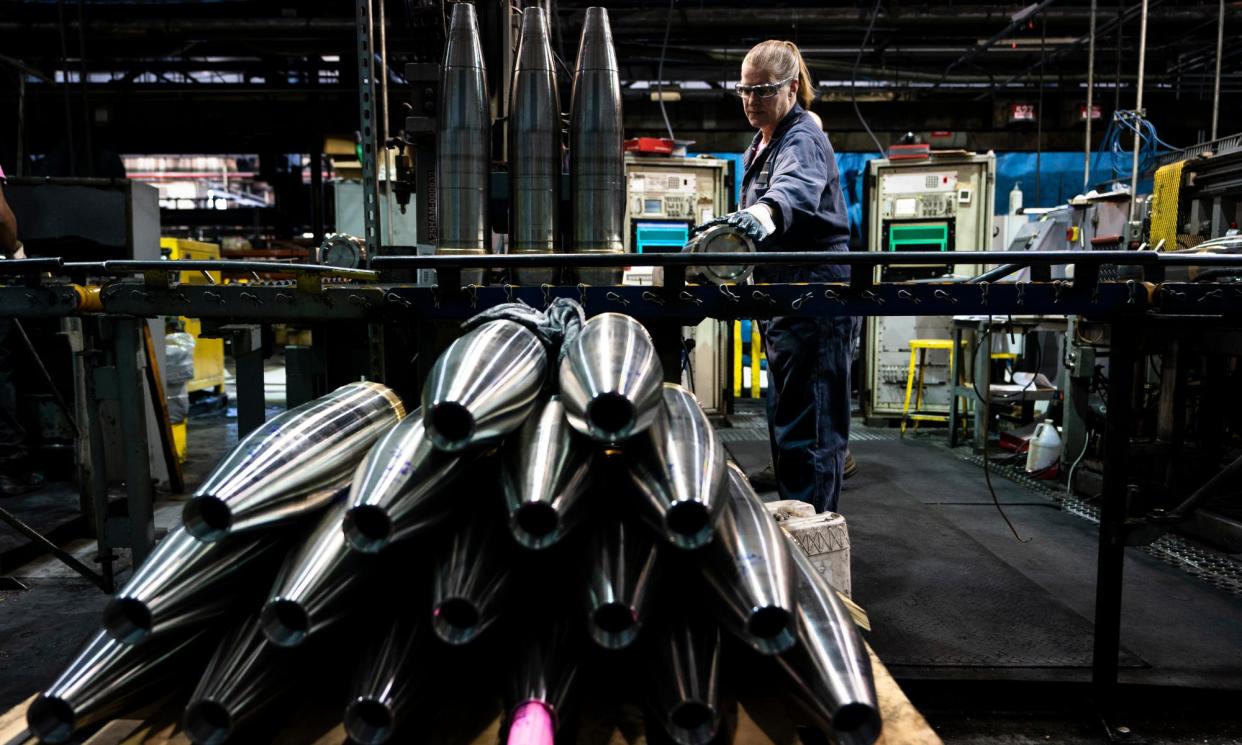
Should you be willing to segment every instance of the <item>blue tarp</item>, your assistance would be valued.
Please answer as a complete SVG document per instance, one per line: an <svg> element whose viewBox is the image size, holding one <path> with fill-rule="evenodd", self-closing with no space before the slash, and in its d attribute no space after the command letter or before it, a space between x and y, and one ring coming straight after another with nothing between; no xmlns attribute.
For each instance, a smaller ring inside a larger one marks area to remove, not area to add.
<svg viewBox="0 0 1242 745"><path fill-rule="evenodd" d="M1033 152L1010 152L996 154L997 174L995 207L998 214L1007 213L1009 193L1017 182L1021 186L1024 207L1051 207L1066 204L1070 198L1082 192L1083 153L1079 152L1044 152L1038 156L1040 177L1037 199L1036 168L1037 155ZM880 157L875 152L836 152L838 167L841 175L853 242L858 244L865 233L862 223L862 205L864 198L864 178L867 161ZM1112 175L1108 169L1109 160L1092 153L1093 184L1105 183ZM735 176L735 205L740 184L741 153L710 153L715 157L733 160ZM1151 193L1151 183L1149 179L1139 182L1138 193Z"/></svg>

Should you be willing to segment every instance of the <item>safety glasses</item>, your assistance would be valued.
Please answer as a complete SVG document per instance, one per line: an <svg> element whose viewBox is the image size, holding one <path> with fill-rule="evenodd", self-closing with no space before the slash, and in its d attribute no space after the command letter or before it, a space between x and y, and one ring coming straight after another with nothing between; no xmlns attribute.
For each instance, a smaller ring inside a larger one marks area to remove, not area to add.
<svg viewBox="0 0 1242 745"><path fill-rule="evenodd" d="M741 98L753 95L761 99L767 99L773 97L780 91L782 87L795 79L791 77L774 83L751 85L746 85L738 84L734 86L736 94Z"/></svg>

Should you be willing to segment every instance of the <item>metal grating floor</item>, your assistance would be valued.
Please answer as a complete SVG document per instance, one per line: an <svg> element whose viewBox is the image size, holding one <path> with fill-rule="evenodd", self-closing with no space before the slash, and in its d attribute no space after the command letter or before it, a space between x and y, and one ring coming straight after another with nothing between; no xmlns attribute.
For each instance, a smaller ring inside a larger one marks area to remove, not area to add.
<svg viewBox="0 0 1242 745"><path fill-rule="evenodd" d="M1180 535L1166 534L1150 545L1142 548L1146 553L1167 564L1179 568L1209 584L1233 595L1242 597L1242 563L1225 553ZM1029 478L1021 468L988 462L990 472L1014 482L1058 504L1063 511L1094 523L1099 523L1099 509L1095 504L1060 490L1051 488L1045 483ZM960 455L962 460L982 468L984 464L981 455Z"/></svg>

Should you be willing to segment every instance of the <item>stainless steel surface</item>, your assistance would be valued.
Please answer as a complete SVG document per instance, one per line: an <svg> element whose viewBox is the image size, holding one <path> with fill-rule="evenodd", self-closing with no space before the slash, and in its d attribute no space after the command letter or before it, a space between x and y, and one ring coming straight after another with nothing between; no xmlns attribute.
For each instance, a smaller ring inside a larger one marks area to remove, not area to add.
<svg viewBox="0 0 1242 745"><path fill-rule="evenodd" d="M511 710L526 702L542 702L550 710L557 726L561 723L562 713L571 694L579 671L579 662L582 656L569 627L563 621L544 618L538 620L528 617L517 633L513 649L515 656L508 699Z"/></svg>
<svg viewBox="0 0 1242 745"><path fill-rule="evenodd" d="M498 618L513 562L499 522L476 512L465 521L434 561L431 601L432 630L441 640L451 645L465 645L473 641Z"/></svg>
<svg viewBox="0 0 1242 745"><path fill-rule="evenodd" d="M277 550L287 545L278 536L245 534L213 542L199 541L182 526L169 533L135 572L131 579L104 607L103 626L113 638L133 645L151 636L187 626L202 624L225 613L234 601L235 595L222 585L237 577L240 572L269 565Z"/></svg>
<svg viewBox="0 0 1242 745"><path fill-rule="evenodd" d="M470 457L445 454L433 448L426 434L421 413L417 410L382 437L368 454L353 481L348 500L349 506L342 525L348 545L357 552L376 554L393 543L413 536L438 523L448 510L449 488L474 460Z"/></svg>
<svg viewBox="0 0 1242 745"><path fill-rule="evenodd" d="M382 433L405 416L404 406L394 392L382 384L365 382L348 384L316 400L284 412L245 437L214 469L182 509L185 529L201 540L216 541L230 534L272 525L322 508L346 485L355 467Z"/></svg>
<svg viewBox="0 0 1242 745"><path fill-rule="evenodd" d="M509 117L510 211L509 253L555 253L558 247L560 184L562 156L561 117L556 81L556 74L546 17L542 8L531 6L523 11L521 38L514 73ZM548 269L514 269L515 281L519 284L551 284L554 272Z"/></svg>
<svg viewBox="0 0 1242 745"><path fill-rule="evenodd" d="M636 451L631 462L632 483L641 497L640 514L654 530L675 546L685 549L696 549L709 543L727 500L725 489L725 455L723 445L693 394L677 384L664 383L662 389L663 407L666 413L649 432L649 447Z"/></svg>
<svg viewBox="0 0 1242 745"><path fill-rule="evenodd" d="M575 253L620 253L624 251L624 214L626 194L624 166L622 110L618 66L612 39L607 10L602 7L591 7L586 10L580 41L571 98L570 165L573 196L573 229L568 251ZM621 269L580 269L578 273L579 280L588 284L620 284Z"/></svg>
<svg viewBox="0 0 1242 745"><path fill-rule="evenodd" d="M647 531L618 518L603 521L592 540L589 559L590 572L587 585L586 602L587 623L591 638L597 645L609 649L628 648L637 637L645 620L648 603L655 578L658 554L653 540Z"/></svg>
<svg viewBox="0 0 1242 745"><path fill-rule="evenodd" d="M303 541L286 559L277 576L261 613L262 630L269 640L280 646L292 647L302 644L307 638L340 621L352 610L345 602L349 593L370 567L366 556L350 549L341 525L349 502L343 500L323 515L307 533Z"/></svg>
<svg viewBox="0 0 1242 745"><path fill-rule="evenodd" d="M438 232L437 254L484 254L489 252L491 235L487 219L491 121L485 68L475 8L471 3L454 3L443 64L438 106L437 157L437 208Z"/></svg>
<svg viewBox="0 0 1242 745"><path fill-rule="evenodd" d="M572 342L560 365L559 384L568 422L578 432L602 443L620 443L650 428L662 409L661 387L664 372L649 334L641 324L629 316L617 313L604 313L591 318Z"/></svg>
<svg viewBox="0 0 1242 745"><path fill-rule="evenodd" d="M180 671L172 662L186 659L202 639L204 632L150 640L147 644L133 645L119 642L101 630L95 634L55 681L32 702L26 714L28 729L45 743L63 743L71 741L74 732L135 705L149 704L150 697L142 695Z"/></svg>
<svg viewBox="0 0 1242 745"><path fill-rule="evenodd" d="M843 745L870 745L880 736L881 721L869 655L853 620L834 590L816 570L799 546L787 538L796 578L798 644L777 658L793 682L792 697L817 723L821 729Z"/></svg>
<svg viewBox="0 0 1242 745"><path fill-rule="evenodd" d="M720 723L719 679L720 675L721 634L718 625L687 607L677 609L656 628L648 659L651 685L650 693L656 712L665 731L679 745L705 745L715 739Z"/></svg>
<svg viewBox="0 0 1242 745"><path fill-rule="evenodd" d="M721 518L705 567L704 577L721 602L723 611L720 620L724 626L760 653L773 655L787 650L796 643L796 626L793 567L789 549L778 525L753 490L746 476L735 463L727 464L728 504Z"/></svg>
<svg viewBox="0 0 1242 745"><path fill-rule="evenodd" d="M184 717L185 734L197 745L219 745L228 741L240 741L233 737L243 725L270 705L291 687L286 679L296 653L272 644L261 631L261 622L257 616L249 616L229 632L220 642L205 669L186 707Z"/></svg>
<svg viewBox="0 0 1242 745"><path fill-rule="evenodd" d="M458 452L471 447L491 442L517 429L531 414L549 372L548 354L535 333L517 323L505 320L487 322L454 341L435 362L422 393L422 409L424 422L434 447L447 452Z"/></svg>
<svg viewBox="0 0 1242 745"><path fill-rule="evenodd" d="M756 249L754 242L742 232L730 225L721 224L712 226L692 237L683 250L693 253L754 253ZM708 266L688 268L688 273L700 273L710 281L717 284L738 284L745 283L753 273L753 265L721 266Z"/></svg>
<svg viewBox="0 0 1242 745"><path fill-rule="evenodd" d="M579 520L578 500L591 485L592 452L589 444L577 438L566 421L564 407L558 395L546 399L524 425L520 433L505 444L501 464L501 482L509 518L509 528L515 540L527 549L544 549L557 543Z"/></svg>
<svg viewBox="0 0 1242 745"><path fill-rule="evenodd" d="M389 741L400 727L417 689L428 677L425 670L427 651L421 640L422 631L411 616L399 611L392 617L383 634L373 640L359 666L352 684L344 716L345 729L352 742L358 745L380 745Z"/></svg>

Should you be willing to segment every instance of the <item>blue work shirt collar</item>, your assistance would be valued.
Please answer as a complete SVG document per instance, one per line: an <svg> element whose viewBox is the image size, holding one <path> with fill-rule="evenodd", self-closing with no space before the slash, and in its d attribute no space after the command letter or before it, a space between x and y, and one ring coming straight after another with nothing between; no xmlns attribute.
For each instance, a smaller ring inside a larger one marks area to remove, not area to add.
<svg viewBox="0 0 1242 745"><path fill-rule="evenodd" d="M765 155L771 151L784 134L799 118L805 114L805 110L795 101L791 109L782 119L774 131L771 139L764 151ZM749 172L759 159L755 154L762 139L762 132L756 132L746 153L745 162L745 172Z"/></svg>

